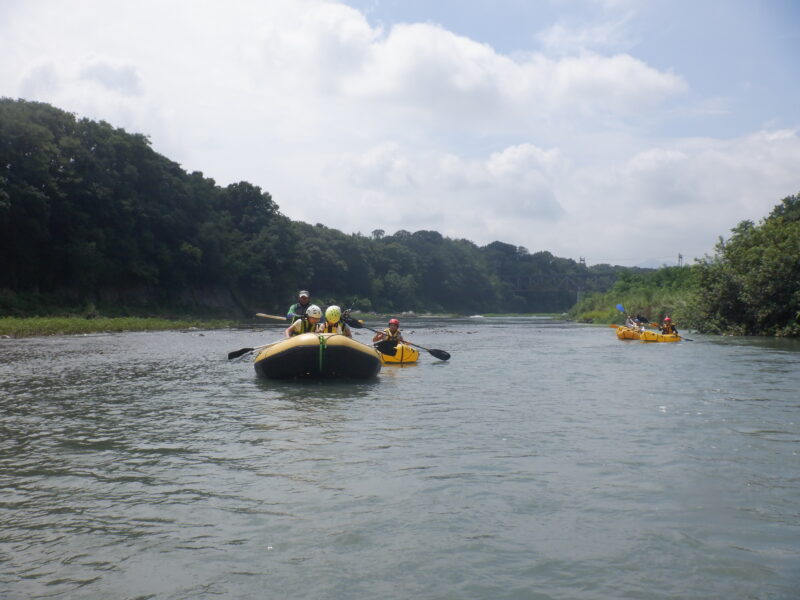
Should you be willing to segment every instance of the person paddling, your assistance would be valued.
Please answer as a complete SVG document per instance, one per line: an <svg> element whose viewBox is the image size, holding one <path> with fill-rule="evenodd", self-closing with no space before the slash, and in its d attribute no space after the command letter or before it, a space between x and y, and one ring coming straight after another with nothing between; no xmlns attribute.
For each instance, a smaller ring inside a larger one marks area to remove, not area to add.
<svg viewBox="0 0 800 600"><path fill-rule="evenodd" d="M394 343L405 343L399 328L400 323L398 319L393 318L388 321L388 327L381 332L377 332L373 338L373 342L378 342L383 340L387 340Z"/></svg>
<svg viewBox="0 0 800 600"><path fill-rule="evenodd" d="M298 302L289 307L286 317L293 323L298 320L298 318L305 316L309 307L313 305L310 304L310 293L306 290L301 290L298 294Z"/></svg>
<svg viewBox="0 0 800 600"><path fill-rule="evenodd" d="M678 334L678 331L672 322L671 318L668 316L666 316L663 321L663 323L660 327L661 332L665 334Z"/></svg>
<svg viewBox="0 0 800 600"><path fill-rule="evenodd" d="M304 317L299 318L285 329L285 337L288 338L305 333L315 332L322 316L321 308L312 304L306 308Z"/></svg>
<svg viewBox="0 0 800 600"><path fill-rule="evenodd" d="M317 324L317 333L338 333L350 338L352 338L352 334L348 325L341 320L342 314L341 308L336 305L330 305L325 312L325 322Z"/></svg>

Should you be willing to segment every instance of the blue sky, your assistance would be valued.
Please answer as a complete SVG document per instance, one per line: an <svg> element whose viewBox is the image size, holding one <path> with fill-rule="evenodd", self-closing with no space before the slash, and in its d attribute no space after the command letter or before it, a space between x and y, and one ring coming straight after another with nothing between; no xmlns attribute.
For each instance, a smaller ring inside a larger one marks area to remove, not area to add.
<svg viewBox="0 0 800 600"><path fill-rule="evenodd" d="M800 192L800 1L492 0L349 0L155 2L8 0L0 5L0 95L48 102L72 112L150 136L154 148L191 171L198 170L223 185L245 179L264 188L289 217L352 232L430 229L483 244L496 240L594 263L658 265L703 256L741 220L764 218L783 197Z"/></svg>
<svg viewBox="0 0 800 600"><path fill-rule="evenodd" d="M354 0L345 3L361 10L372 25L388 27L403 22L435 22L454 32L486 44L505 54L536 51L549 53L546 34L558 26L574 33L596 31L598 37L590 39L576 35L573 46L564 48L561 52L578 51L582 42L588 48L607 53L629 53L655 68L679 72L691 85L690 101L716 103L727 110L713 119L698 117L673 118L659 133L668 136L699 135L739 136L765 125L796 127L798 123L798 80L800 76L800 3L795 0L752 1L734 0L682 0L655 2L590 2L503 0L496 1Z"/></svg>

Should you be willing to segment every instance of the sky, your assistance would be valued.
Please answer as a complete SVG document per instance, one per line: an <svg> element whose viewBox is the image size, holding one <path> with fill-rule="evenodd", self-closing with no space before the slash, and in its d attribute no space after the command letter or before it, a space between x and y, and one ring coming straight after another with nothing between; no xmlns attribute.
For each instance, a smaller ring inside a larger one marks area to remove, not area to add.
<svg viewBox="0 0 800 600"><path fill-rule="evenodd" d="M226 0L0 0L0 96L40 101L150 137L153 148L189 172L200 171L222 186L245 180L267 191L287 217L354 233L431 230L484 245L496 240L585 262L648 266L672 265L713 254L715 244L742 220L760 221L785 197L800 192L800 3L793 0Z"/></svg>

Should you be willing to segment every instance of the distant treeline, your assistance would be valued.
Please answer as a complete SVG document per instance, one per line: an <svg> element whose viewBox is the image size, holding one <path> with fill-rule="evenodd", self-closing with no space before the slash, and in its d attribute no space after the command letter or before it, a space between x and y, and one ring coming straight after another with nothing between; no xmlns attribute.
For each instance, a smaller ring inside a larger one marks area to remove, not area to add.
<svg viewBox="0 0 800 600"><path fill-rule="evenodd" d="M311 289L316 301L341 303L364 310L477 313L482 312L552 312L570 309L580 293L607 290L626 268L603 265L590 267L544 252L529 253L526 249L497 241L482 247L463 239L449 239L434 231L398 231L389 236L378 228L368 235L343 233L320 224L294 222L282 215L270 195L246 181L222 187L199 172L186 173L178 164L154 152L146 136L128 133L103 122L81 119L47 104L3 98L0 104L0 314L14 315L56 313L68 307L95 306L106 315L183 310L188 312L251 315L255 310L284 310L299 288Z"/></svg>
<svg viewBox="0 0 800 600"><path fill-rule="evenodd" d="M652 320L660 320L669 314L680 326L692 328L705 333L800 337L800 194L784 198L760 224L744 221L734 228L729 239L720 238L713 257L706 257L693 266L665 268L645 274L624 273L608 292L588 295L572 309L571 314L581 320L603 322L621 322L623 317L613 308L620 303L629 314L641 314Z"/></svg>

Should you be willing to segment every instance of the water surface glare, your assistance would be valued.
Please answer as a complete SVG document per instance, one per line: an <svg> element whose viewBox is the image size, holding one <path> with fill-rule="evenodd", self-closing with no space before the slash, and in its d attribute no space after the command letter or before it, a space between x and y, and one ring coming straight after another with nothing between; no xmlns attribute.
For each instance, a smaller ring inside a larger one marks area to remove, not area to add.
<svg viewBox="0 0 800 600"><path fill-rule="evenodd" d="M796 599L800 593L800 341L690 336L696 341L671 344L619 342L612 329L541 318L406 319L402 327L411 341L453 354L445 364L422 350L419 365L384 367L376 380L365 382L272 382L257 379L250 361L226 361L227 352L277 340L280 327L0 340L0 598L11 600L42 598L208 599L212 598L649 599ZM367 342L373 334L361 329L355 338Z"/></svg>

